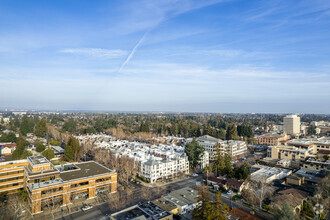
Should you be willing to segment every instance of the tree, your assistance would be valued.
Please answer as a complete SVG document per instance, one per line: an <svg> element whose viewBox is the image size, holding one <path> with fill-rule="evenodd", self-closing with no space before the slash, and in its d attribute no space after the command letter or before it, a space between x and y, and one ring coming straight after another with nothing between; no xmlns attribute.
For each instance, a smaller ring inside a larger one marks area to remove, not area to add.
<svg viewBox="0 0 330 220"><path fill-rule="evenodd" d="M16 142L17 138L15 134L13 132L9 132L8 134L3 133L0 138L0 142Z"/></svg>
<svg viewBox="0 0 330 220"><path fill-rule="evenodd" d="M77 123L76 122L74 119L70 119L66 121L65 122L63 126L63 130L69 132L74 133L72 132L76 132Z"/></svg>
<svg viewBox="0 0 330 220"><path fill-rule="evenodd" d="M235 178L240 179L245 179L243 180L247 179L250 174L250 171L248 170L246 165L244 164L243 166L239 167L235 167L233 171L234 173Z"/></svg>
<svg viewBox="0 0 330 220"><path fill-rule="evenodd" d="M232 168L231 158L229 154L227 152L224 156L224 163L225 165L224 170L224 174L225 174L229 177L233 177L233 173Z"/></svg>
<svg viewBox="0 0 330 220"><path fill-rule="evenodd" d="M226 140L237 140L238 138L237 129L235 124L229 124L226 131Z"/></svg>
<svg viewBox="0 0 330 220"><path fill-rule="evenodd" d="M194 139L191 143L187 143L185 147L185 153L187 154L190 166L190 167L194 169L195 168L200 165L201 159L205 150L203 146L199 145L197 141L195 140Z"/></svg>
<svg viewBox="0 0 330 220"><path fill-rule="evenodd" d="M221 146L222 145L218 144L215 146L216 150L216 158L213 165L213 171L216 172L217 175L221 174L222 176L224 173L225 165L225 161L223 156L223 152L221 150Z"/></svg>
<svg viewBox="0 0 330 220"><path fill-rule="evenodd" d="M25 149L24 143L25 141L20 133L18 140L17 138L16 147L16 148L13 153L12 155L12 159L15 160L21 159L23 155L23 153Z"/></svg>
<svg viewBox="0 0 330 220"><path fill-rule="evenodd" d="M247 184L248 187L244 188L242 194L243 197L252 205L258 205L261 210L263 202L266 198L268 198L274 193L274 189L271 185L271 184L266 182L266 176L262 176L261 178L255 181L250 180Z"/></svg>
<svg viewBox="0 0 330 220"><path fill-rule="evenodd" d="M20 126L20 131L23 136L26 136L28 132L29 133L33 132L33 130L34 124L32 120L25 115L24 115L21 121Z"/></svg>
<svg viewBox="0 0 330 220"><path fill-rule="evenodd" d="M69 161L73 161L74 159L74 153L71 146L67 145L65 148L64 153L64 160Z"/></svg>
<svg viewBox="0 0 330 220"><path fill-rule="evenodd" d="M246 125L242 124L244 125L239 125L237 126L237 130L238 136L241 136L251 138L253 137L253 133L252 129L250 125Z"/></svg>
<svg viewBox="0 0 330 220"><path fill-rule="evenodd" d="M198 199L199 205L193 210L193 214L192 215L193 219L204 220L213 219L222 220L226 220L229 212L229 207L221 201L221 192L216 192L214 201L211 200L210 192L206 186L200 186L198 190L199 195Z"/></svg>
<svg viewBox="0 0 330 220"><path fill-rule="evenodd" d="M70 161L72 160L77 161L79 159L80 145L79 140L74 137L71 136L69 139L67 146L66 145L65 150L64 152L66 160Z"/></svg>
<svg viewBox="0 0 330 220"><path fill-rule="evenodd" d="M45 150L42 152L42 155L48 159L49 160L50 160L55 157L54 150L49 148Z"/></svg>
<svg viewBox="0 0 330 220"><path fill-rule="evenodd" d="M149 132L149 127L148 123L145 123L141 122L140 131L143 132Z"/></svg>
<svg viewBox="0 0 330 220"><path fill-rule="evenodd" d="M45 137L45 136L47 132L47 123L45 118L43 118L36 124L34 132L37 137Z"/></svg>
<svg viewBox="0 0 330 220"><path fill-rule="evenodd" d="M46 148L43 143L39 142L38 143L36 147L36 151L39 152L43 152L45 149Z"/></svg>
<svg viewBox="0 0 330 220"><path fill-rule="evenodd" d="M307 130L307 133L310 135L315 135L316 133L316 127L312 125L310 125Z"/></svg>
<svg viewBox="0 0 330 220"><path fill-rule="evenodd" d="M297 217L288 203L284 203L281 208L277 208L274 213L275 219L280 220L292 220L297 219Z"/></svg>

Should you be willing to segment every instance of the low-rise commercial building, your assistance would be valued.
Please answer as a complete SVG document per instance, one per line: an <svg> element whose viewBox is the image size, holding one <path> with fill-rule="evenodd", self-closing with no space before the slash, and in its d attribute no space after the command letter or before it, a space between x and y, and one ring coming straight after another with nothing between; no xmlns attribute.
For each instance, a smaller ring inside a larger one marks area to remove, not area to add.
<svg viewBox="0 0 330 220"><path fill-rule="evenodd" d="M184 214L191 211L198 206L199 203L197 199L198 197L198 191L195 190L189 187L186 187L181 189L173 191L170 193L162 197L165 199L178 207L179 211L179 214Z"/></svg>
<svg viewBox="0 0 330 220"><path fill-rule="evenodd" d="M56 167L43 156L32 156L24 160L0 163L0 173L3 181L3 187L0 192L6 192L13 193L21 189L25 189L28 195L28 201L31 207L31 214L42 212L42 208L50 204L55 205L66 205L70 204L72 200L79 198L93 198L98 194L106 191L115 192L117 191L117 173L93 161L61 165Z"/></svg>
<svg viewBox="0 0 330 220"><path fill-rule="evenodd" d="M291 174L292 172L291 170L282 168L272 167L261 165L256 164L251 167L253 169L258 171L253 172L250 177L252 181L264 181L267 183L277 179L281 179L285 178Z"/></svg>
<svg viewBox="0 0 330 220"><path fill-rule="evenodd" d="M153 203L149 202L145 202L141 203L138 203L140 204L128 208L117 212L112 214L110 217L111 220L145 220L149 219L156 220L172 220L173 218L173 214L169 212L163 210Z"/></svg>

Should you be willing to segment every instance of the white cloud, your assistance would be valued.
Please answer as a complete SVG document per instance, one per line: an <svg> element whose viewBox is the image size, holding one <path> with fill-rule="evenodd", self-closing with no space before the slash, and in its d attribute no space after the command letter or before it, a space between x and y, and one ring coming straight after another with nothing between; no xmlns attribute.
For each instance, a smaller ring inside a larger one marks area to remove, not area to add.
<svg viewBox="0 0 330 220"><path fill-rule="evenodd" d="M110 50L111 49L95 48L69 48L59 51L62 53L76 54L79 55L90 56L100 58L104 58L108 59L119 58L125 56L127 53L127 51L122 50L118 49L114 49Z"/></svg>

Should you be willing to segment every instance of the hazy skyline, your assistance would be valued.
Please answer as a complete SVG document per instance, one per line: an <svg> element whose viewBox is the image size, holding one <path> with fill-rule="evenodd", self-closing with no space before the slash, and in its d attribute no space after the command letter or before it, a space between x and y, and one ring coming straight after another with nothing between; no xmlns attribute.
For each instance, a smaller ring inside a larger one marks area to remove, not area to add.
<svg viewBox="0 0 330 220"><path fill-rule="evenodd" d="M0 96L1 108L72 110L141 111L222 112L263 112L282 113L286 112L309 113L330 113L330 1L277 1L209 0L127 1L19 1L2 0L0 4Z"/></svg>

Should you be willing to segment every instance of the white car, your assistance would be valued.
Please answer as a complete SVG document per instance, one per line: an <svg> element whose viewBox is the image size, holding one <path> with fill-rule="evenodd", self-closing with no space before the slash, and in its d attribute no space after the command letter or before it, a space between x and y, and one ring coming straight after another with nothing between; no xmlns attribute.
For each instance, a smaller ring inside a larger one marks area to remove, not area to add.
<svg viewBox="0 0 330 220"><path fill-rule="evenodd" d="M86 211L94 207L90 205L84 205L82 208L83 211Z"/></svg>
<svg viewBox="0 0 330 220"><path fill-rule="evenodd" d="M191 176L196 177L199 175L195 173L192 173Z"/></svg>

